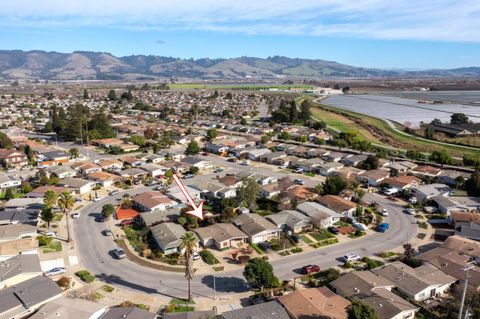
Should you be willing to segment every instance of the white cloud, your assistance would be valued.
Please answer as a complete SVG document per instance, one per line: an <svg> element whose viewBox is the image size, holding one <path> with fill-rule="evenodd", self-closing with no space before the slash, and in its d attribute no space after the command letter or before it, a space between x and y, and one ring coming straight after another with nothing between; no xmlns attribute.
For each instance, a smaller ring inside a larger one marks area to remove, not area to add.
<svg viewBox="0 0 480 319"><path fill-rule="evenodd" d="M239 1L221 0L179 0L173 1L153 0L17 0L3 3L0 13L0 25L9 26L46 27L99 26L140 30L196 30L216 32L253 34L332 36L389 39L401 39L480 42L480 0L420 0L414 2L410 0L283 0L247 0Z"/></svg>

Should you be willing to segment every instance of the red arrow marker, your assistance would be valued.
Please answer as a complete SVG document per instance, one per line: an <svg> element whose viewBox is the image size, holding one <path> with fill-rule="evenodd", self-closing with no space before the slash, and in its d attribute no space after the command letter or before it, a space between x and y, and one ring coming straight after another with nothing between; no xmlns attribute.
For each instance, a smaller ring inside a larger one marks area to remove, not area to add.
<svg viewBox="0 0 480 319"><path fill-rule="evenodd" d="M196 204L181 181L177 176L178 175L174 174L173 177L174 180L177 184L182 192L185 196L188 202L193 209L194 210L190 211L186 212L186 213L194 216L203 220L203 201L197 206Z"/></svg>

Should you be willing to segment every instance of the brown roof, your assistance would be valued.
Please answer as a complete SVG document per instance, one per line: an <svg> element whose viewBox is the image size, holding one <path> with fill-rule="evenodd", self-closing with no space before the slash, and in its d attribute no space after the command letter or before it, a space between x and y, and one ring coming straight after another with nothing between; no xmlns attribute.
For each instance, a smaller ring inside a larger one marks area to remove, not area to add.
<svg viewBox="0 0 480 319"><path fill-rule="evenodd" d="M356 204L339 196L333 195L324 195L326 196L322 196L318 199L319 203L320 203L339 213L349 210L353 208L356 208Z"/></svg>
<svg viewBox="0 0 480 319"><path fill-rule="evenodd" d="M431 174L435 175L442 171L441 170L441 169L427 165L425 166L419 166L413 169L414 171Z"/></svg>
<svg viewBox="0 0 480 319"><path fill-rule="evenodd" d="M401 175L403 176L399 176L390 178L387 178L382 182L393 186L403 187L402 188L406 186L416 184L418 185L421 181L420 179L414 176L406 175Z"/></svg>
<svg viewBox="0 0 480 319"><path fill-rule="evenodd" d="M36 188L31 192L29 193L40 194L45 194L47 191L52 190L57 196L61 194L64 190L65 191L69 189L65 187L51 186L40 186Z"/></svg>
<svg viewBox="0 0 480 319"><path fill-rule="evenodd" d="M90 174L87 177L91 179L103 181L112 180L120 180L121 178L120 176L106 172L98 171Z"/></svg>
<svg viewBox="0 0 480 319"><path fill-rule="evenodd" d="M441 247L453 249L469 256L476 257L480 256L480 242L469 239L459 236L450 236L442 243Z"/></svg>
<svg viewBox="0 0 480 319"><path fill-rule="evenodd" d="M235 185L241 181L240 179L234 176L228 175L225 176L220 178L219 177L218 181L226 186L230 187Z"/></svg>
<svg viewBox="0 0 480 319"><path fill-rule="evenodd" d="M359 176L368 178L372 179L377 180L388 177L390 173L386 170L376 169L374 169L361 174Z"/></svg>
<svg viewBox="0 0 480 319"><path fill-rule="evenodd" d="M480 213L468 212L451 212L451 217L454 222L472 222L480 224Z"/></svg>
<svg viewBox="0 0 480 319"><path fill-rule="evenodd" d="M98 165L104 168L110 166L114 164L123 164L119 161L114 159L103 159L98 162Z"/></svg>
<svg viewBox="0 0 480 319"><path fill-rule="evenodd" d="M148 208L152 208L161 204L169 204L173 202L174 201L165 195L159 192L147 192L134 196L132 200L143 206Z"/></svg>
<svg viewBox="0 0 480 319"><path fill-rule="evenodd" d="M346 319L347 317L346 309L350 304L350 302L344 298L334 293L324 286L319 288L314 288L298 290L290 294L279 297L278 301L284 306L291 317L295 319L304 318L317 318Z"/></svg>
<svg viewBox="0 0 480 319"><path fill-rule="evenodd" d="M85 171L83 170L87 170L93 168L100 168L100 166L94 163L88 162L87 162L82 165L78 167L79 169Z"/></svg>

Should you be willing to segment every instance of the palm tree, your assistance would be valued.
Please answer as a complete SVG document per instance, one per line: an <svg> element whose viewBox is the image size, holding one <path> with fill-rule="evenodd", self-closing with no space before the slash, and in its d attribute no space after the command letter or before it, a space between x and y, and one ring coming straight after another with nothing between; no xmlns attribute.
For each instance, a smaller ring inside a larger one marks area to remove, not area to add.
<svg viewBox="0 0 480 319"><path fill-rule="evenodd" d="M188 282L188 302L190 303L192 298L191 297L191 281L194 276L193 261L193 255L195 250L197 246L197 239L195 235L191 232L186 232L181 238L180 249L184 250L185 266L185 276Z"/></svg>
<svg viewBox="0 0 480 319"><path fill-rule="evenodd" d="M69 212L73 207L75 202L74 198L69 191L65 191L60 194L58 201L58 204L63 214L65 214L66 218L67 230L67 242L71 241L70 237L69 224L68 214Z"/></svg>

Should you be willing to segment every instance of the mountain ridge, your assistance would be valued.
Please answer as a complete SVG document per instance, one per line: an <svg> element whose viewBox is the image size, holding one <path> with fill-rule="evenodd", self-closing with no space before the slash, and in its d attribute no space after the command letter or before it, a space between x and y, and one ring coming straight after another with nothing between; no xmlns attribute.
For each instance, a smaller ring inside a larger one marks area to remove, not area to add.
<svg viewBox="0 0 480 319"><path fill-rule="evenodd" d="M36 79L59 80L149 80L172 79L201 79L205 80L258 78L260 79L297 78L403 78L452 77L468 78L480 76L480 67L464 67L453 69L437 69L417 71L379 69L352 66L332 61L316 59L291 58L283 56L275 56L264 58L242 56L235 58L216 58L184 59L172 57L152 55L134 55L119 57L107 52L79 51L64 53L53 51L33 50L29 51L17 50L0 50L0 79L11 80L27 80Z"/></svg>

